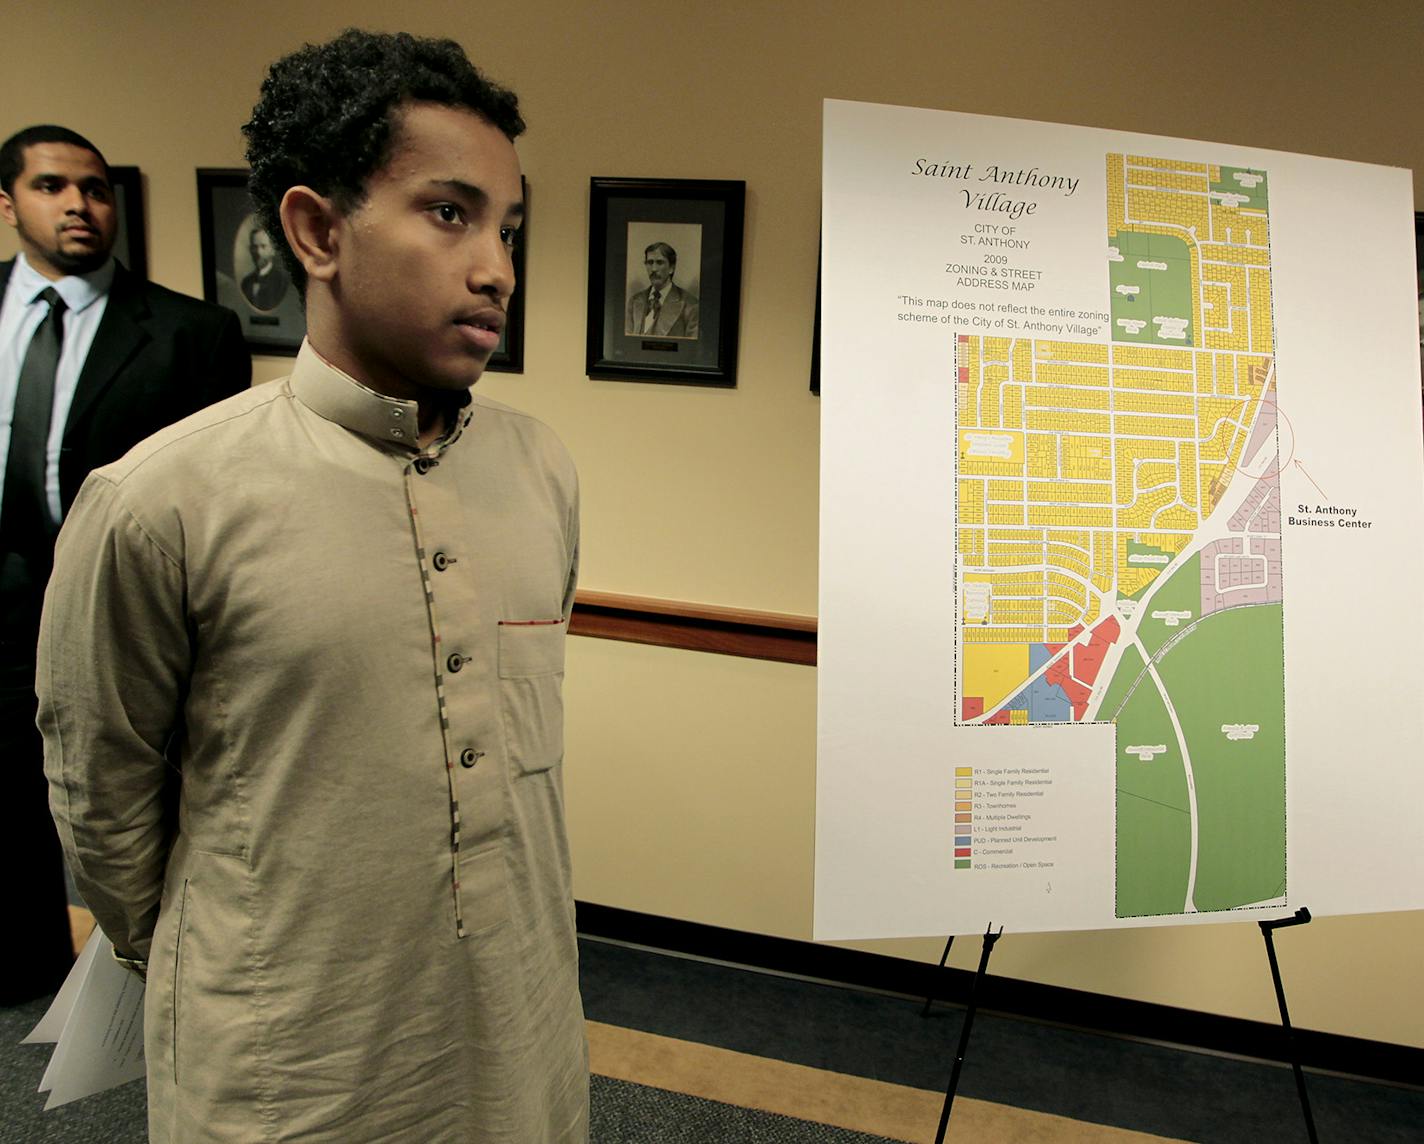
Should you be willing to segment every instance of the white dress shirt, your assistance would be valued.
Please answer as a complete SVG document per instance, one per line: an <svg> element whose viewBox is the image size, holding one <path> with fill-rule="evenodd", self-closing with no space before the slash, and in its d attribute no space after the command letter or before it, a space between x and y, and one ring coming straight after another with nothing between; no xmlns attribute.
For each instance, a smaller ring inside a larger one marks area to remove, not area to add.
<svg viewBox="0 0 1424 1144"><path fill-rule="evenodd" d="M46 467L46 492L51 519L58 524L62 516L59 480L59 459L64 430L80 376L105 309L115 270L112 257L99 269L83 276L67 276L53 282L34 269L22 253L17 256L0 309L0 477L5 473L20 371L31 340L50 307L39 295L51 286L62 296L67 308L63 317L63 347L56 373Z"/></svg>

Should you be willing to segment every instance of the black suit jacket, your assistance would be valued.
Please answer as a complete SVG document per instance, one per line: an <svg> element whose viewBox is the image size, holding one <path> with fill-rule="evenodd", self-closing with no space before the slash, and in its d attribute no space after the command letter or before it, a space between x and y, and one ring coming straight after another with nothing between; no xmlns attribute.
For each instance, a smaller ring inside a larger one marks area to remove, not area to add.
<svg viewBox="0 0 1424 1144"><path fill-rule="evenodd" d="M65 427L60 458L61 501L66 512L90 470L122 456L132 446L168 424L247 387L251 379L251 360L237 316L228 310L144 281L118 264L104 314L81 373ZM14 262L0 263L0 295L6 289Z"/></svg>

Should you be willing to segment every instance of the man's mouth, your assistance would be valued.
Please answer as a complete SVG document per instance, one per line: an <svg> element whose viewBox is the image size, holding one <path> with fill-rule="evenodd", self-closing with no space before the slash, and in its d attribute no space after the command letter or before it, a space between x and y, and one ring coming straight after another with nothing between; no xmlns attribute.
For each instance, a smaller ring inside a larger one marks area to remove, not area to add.
<svg viewBox="0 0 1424 1144"><path fill-rule="evenodd" d="M498 346L501 334L506 322L505 314L500 310L492 308L457 319L456 323L468 340L480 349L491 352Z"/></svg>

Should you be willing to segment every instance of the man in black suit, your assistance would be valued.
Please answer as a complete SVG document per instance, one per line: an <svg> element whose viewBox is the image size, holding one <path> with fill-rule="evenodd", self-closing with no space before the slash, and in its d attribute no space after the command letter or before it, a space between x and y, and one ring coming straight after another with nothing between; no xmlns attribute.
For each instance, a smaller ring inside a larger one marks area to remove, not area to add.
<svg viewBox="0 0 1424 1144"><path fill-rule="evenodd" d="M285 296L291 281L279 263L271 237L265 228L258 224L252 227L249 237L249 253L255 268L241 280L241 289L249 304L256 310L267 311L275 309Z"/></svg>
<svg viewBox="0 0 1424 1144"><path fill-rule="evenodd" d="M17 231L21 253L14 261L0 263L0 466L5 477L0 512L0 863L8 891L6 968L0 972L0 1003L12 1004L56 989L72 962L60 850L48 810L34 689L35 652L42 601L59 524L90 469L118 458L146 435L250 384L251 361L235 314L137 279L110 257L118 222L106 162L92 143L63 127L41 126L23 130L0 145L0 217Z"/></svg>
<svg viewBox="0 0 1424 1144"><path fill-rule="evenodd" d="M649 289L634 292L629 298L627 308L626 333L693 339L699 338L699 306L697 297L674 283L673 279L677 266L677 253L669 243L659 241L646 246L644 266L649 280Z"/></svg>

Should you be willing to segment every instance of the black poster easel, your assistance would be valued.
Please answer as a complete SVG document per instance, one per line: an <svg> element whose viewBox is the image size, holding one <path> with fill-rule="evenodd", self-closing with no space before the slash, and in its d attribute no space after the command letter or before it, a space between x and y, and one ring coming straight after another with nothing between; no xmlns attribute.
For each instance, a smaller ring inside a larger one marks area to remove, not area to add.
<svg viewBox="0 0 1424 1144"><path fill-rule="evenodd" d="M1289 918L1259 921L1266 948L1286 1042L1287 1056L1292 1068L1310 1144L1319 1144L1294 1033L1290 1020L1280 971L1273 940L1274 930L1306 924L1312 920L1309 910L1302 906ZM961 1075L978 1003L978 995L995 944L1004 931L1001 925L996 932L991 923L983 934L981 956L966 999L964 1019L935 1138L935 1144L943 1144ZM936 973L920 1014L927 1017L936 998L933 986L941 974ZM949 935L937 967L942 971L945 967L955 937Z"/></svg>
<svg viewBox="0 0 1424 1144"><path fill-rule="evenodd" d="M991 922L984 933L980 960L966 999L965 1015L935 1138L935 1144L943 1144L954 1100L957 1090L977 1008L978 991L987 971L987 966L995 944L1003 931L1002 925L996 932ZM939 963L940 970L944 969L953 941L953 935L949 935ZM927 997L921 1013L922 1017L928 1016L935 997L932 991Z"/></svg>
<svg viewBox="0 0 1424 1144"><path fill-rule="evenodd" d="M1310 1144L1317 1144L1318 1139L1292 1026L1289 1018L1284 990L1273 941L1273 930L1310 923L1311 917L1308 908L1302 907L1290 918L1259 922L1266 949L1285 1036L1287 1052L1294 1076Z"/></svg>

